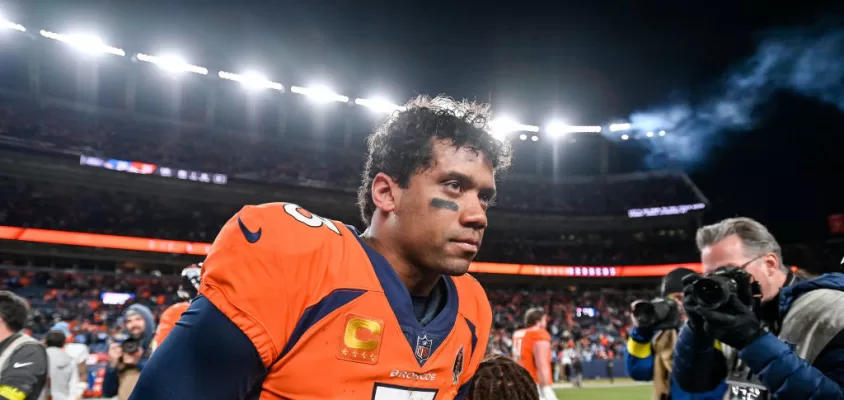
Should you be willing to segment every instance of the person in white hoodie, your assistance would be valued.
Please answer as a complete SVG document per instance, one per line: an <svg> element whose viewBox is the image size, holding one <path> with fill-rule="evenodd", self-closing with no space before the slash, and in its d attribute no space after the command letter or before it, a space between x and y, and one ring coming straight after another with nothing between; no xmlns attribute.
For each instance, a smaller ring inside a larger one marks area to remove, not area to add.
<svg viewBox="0 0 844 400"><path fill-rule="evenodd" d="M84 342L83 337L77 336L74 340L68 323L63 321L55 324L51 327L51 331L55 330L63 332L67 339L67 341L63 349L72 357L77 365L79 376L79 381L80 391L83 392L88 389L88 371L87 362L90 354L89 347Z"/></svg>
<svg viewBox="0 0 844 400"><path fill-rule="evenodd" d="M48 382L42 394L41 399L62 400L78 400L82 397L82 393L79 389L79 378L78 367L73 357L64 350L66 336L62 331L54 330L47 333L44 338L49 365Z"/></svg>

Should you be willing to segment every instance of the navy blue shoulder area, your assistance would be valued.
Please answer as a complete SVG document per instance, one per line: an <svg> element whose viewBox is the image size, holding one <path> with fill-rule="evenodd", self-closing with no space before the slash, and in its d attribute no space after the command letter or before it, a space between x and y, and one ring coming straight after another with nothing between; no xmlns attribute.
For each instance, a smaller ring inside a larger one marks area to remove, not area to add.
<svg viewBox="0 0 844 400"><path fill-rule="evenodd" d="M183 314L170 333L146 364L129 400L165 399L198 400L217 398L244 400L258 399L261 384L267 372L255 347L245 334L205 297L199 295Z"/></svg>

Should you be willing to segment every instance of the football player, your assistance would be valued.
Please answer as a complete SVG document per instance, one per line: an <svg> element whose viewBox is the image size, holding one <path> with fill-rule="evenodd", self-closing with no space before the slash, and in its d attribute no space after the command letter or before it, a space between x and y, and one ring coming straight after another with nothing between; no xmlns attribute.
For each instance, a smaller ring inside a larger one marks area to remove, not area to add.
<svg viewBox="0 0 844 400"><path fill-rule="evenodd" d="M510 163L510 147L488 133L488 106L448 99L419 97L394 114L368 138L368 153L357 203L367 229L361 233L342 223L313 214L293 203L275 203L245 207L222 228L203 265L201 292L145 367L131 399L354 399L381 400L414 398L424 400L465 398L487 345L491 321L490 303L479 283L466 273L477 252L488 223L487 212L496 194L495 174Z"/></svg>
<svg viewBox="0 0 844 400"><path fill-rule="evenodd" d="M183 269L181 273L181 281L176 295L183 301L174 304L169 307L161 314L159 322L152 344L153 351L156 350L168 335L189 305L191 300L197 296L200 285L201 263L191 265Z"/></svg>
<svg viewBox="0 0 844 400"><path fill-rule="evenodd" d="M546 328L548 317L543 308L532 308L525 313L525 328L515 331L513 337L513 354L515 361L525 368L534 379L543 400L557 400L556 395L551 385L553 384L551 369L551 337Z"/></svg>

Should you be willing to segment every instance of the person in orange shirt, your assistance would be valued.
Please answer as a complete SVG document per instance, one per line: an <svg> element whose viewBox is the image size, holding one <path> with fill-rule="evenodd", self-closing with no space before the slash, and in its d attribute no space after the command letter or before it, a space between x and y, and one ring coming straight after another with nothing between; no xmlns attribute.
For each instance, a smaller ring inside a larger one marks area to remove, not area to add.
<svg viewBox="0 0 844 400"><path fill-rule="evenodd" d="M197 296L200 285L201 263L191 265L183 269L181 275L181 282L177 291L177 296L184 301L173 304L169 307L161 314L155 335L151 346L154 352L169 334L181 317L182 313L188 308L191 300Z"/></svg>
<svg viewBox="0 0 844 400"><path fill-rule="evenodd" d="M486 213L496 194L495 173L510 164L510 146L489 134L487 106L441 98L421 98L415 99L393 114L368 139L369 149L357 203L367 229L362 233L340 222L321 217L293 203L274 203L245 207L224 225L203 264L200 293L145 367L130 399L230 400L261 399L359 399L374 400L413 399L426 400L465 399L488 343L492 319L490 303L481 285L466 272L479 249L488 222Z"/></svg>
<svg viewBox="0 0 844 400"><path fill-rule="evenodd" d="M517 330L513 336L513 359L528 371L537 385L541 397L545 400L557 400L556 395L552 387L553 382L551 370L551 337L546 328L548 319L546 312L541 308L534 308L527 311L524 318L525 328Z"/></svg>

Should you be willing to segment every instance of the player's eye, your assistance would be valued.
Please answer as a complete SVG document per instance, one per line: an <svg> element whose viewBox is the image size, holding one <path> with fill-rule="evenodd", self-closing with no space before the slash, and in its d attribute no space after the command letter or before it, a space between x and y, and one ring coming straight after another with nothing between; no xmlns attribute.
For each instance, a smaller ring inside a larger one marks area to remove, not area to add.
<svg viewBox="0 0 844 400"><path fill-rule="evenodd" d="M457 193L460 193L462 190L462 186L459 182L455 181L450 181L445 183L445 187L450 191Z"/></svg>

